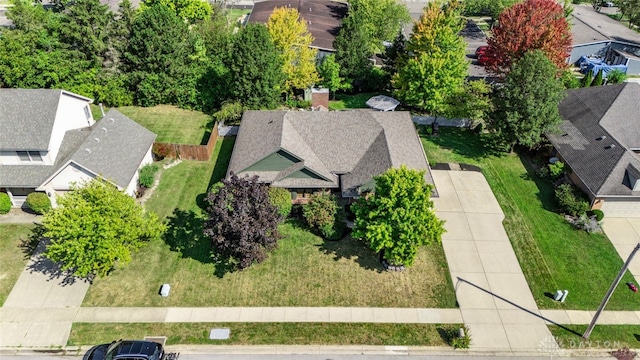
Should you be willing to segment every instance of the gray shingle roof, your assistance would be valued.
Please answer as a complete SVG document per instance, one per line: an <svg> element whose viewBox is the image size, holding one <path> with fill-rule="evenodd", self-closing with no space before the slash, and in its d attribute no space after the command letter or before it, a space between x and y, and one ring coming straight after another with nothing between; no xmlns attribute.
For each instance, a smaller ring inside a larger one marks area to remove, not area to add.
<svg viewBox="0 0 640 360"><path fill-rule="evenodd" d="M42 89L0 89L0 137L0 150L35 150L44 151L48 150L51 135L62 90Z"/></svg>
<svg viewBox="0 0 640 360"><path fill-rule="evenodd" d="M39 186L69 160L71 156L90 133L91 127L80 129L67 131L63 138L56 160L53 165L0 165L0 186L7 187L18 187L35 188Z"/></svg>
<svg viewBox="0 0 640 360"><path fill-rule="evenodd" d="M127 188L147 152L154 142L156 135L127 117L115 109L111 109L103 118L94 125L89 135L76 150L71 157L72 161L107 179L122 188Z"/></svg>
<svg viewBox="0 0 640 360"><path fill-rule="evenodd" d="M372 177L382 173L391 167L399 167L403 164L414 169L427 170L426 180L433 184L427 161L421 144L408 112L380 112L369 110L318 112L302 111L248 111L244 114L227 173L234 172L240 176L249 175L257 175L264 181L280 187L323 188L337 188L341 185L344 196L355 196L360 186L370 181ZM304 161L297 163L282 171L243 171L254 164L279 150L283 150ZM293 178L287 176L304 167L326 179ZM341 183L336 174L342 174Z"/></svg>
<svg viewBox="0 0 640 360"><path fill-rule="evenodd" d="M103 119L97 122L91 127L66 131L56 160L54 165L0 165L0 186L7 187L38 187L70 161L106 178L122 188L126 188L132 179L145 155L155 139L156 135L128 118L113 108L107 113Z"/></svg>
<svg viewBox="0 0 640 360"><path fill-rule="evenodd" d="M560 125L560 133L548 134L549 139L574 172L590 190L592 194L597 196L618 195L637 195L629 185L626 173L629 166L640 169L640 158L628 149L640 146L640 107L637 102L640 97L640 83L625 83L616 85L602 86L570 90L559 106L560 115L566 120Z"/></svg>

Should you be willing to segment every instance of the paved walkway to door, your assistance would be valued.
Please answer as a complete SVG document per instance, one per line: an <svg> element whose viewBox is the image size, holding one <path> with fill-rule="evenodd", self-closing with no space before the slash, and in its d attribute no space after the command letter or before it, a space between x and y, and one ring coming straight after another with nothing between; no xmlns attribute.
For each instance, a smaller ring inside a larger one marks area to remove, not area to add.
<svg viewBox="0 0 640 360"><path fill-rule="evenodd" d="M433 170L432 175L440 196L434 200L437 215L448 222L444 225L447 231L443 236L443 245L464 323L470 328L473 349L478 350L511 351L517 352L528 351L539 351L542 345L549 346L547 342L556 343L540 314L506 233L502 225L504 215L484 176L480 172L466 171L451 171Z"/></svg>

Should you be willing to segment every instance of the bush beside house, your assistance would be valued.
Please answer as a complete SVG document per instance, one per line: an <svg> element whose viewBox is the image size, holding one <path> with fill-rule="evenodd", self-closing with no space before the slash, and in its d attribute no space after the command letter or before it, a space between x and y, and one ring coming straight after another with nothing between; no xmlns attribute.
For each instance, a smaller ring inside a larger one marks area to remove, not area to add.
<svg viewBox="0 0 640 360"><path fill-rule="evenodd" d="M268 193L269 199L274 206L278 209L278 213L285 219L290 215L292 208L291 194L286 188L269 187Z"/></svg>
<svg viewBox="0 0 640 360"><path fill-rule="evenodd" d="M343 237L346 228L345 215L337 201L337 197L329 192L322 191L312 194L308 203L303 206L303 216L310 227L318 230L322 237L328 240L337 240Z"/></svg>
<svg viewBox="0 0 640 360"><path fill-rule="evenodd" d="M41 192L32 192L27 195L26 202L27 206L34 212L41 215L52 209L51 203L48 197L45 193Z"/></svg>
<svg viewBox="0 0 640 360"><path fill-rule="evenodd" d="M1 193L0 194L0 214L6 214L10 211L11 207L11 201L8 194L3 192Z"/></svg>

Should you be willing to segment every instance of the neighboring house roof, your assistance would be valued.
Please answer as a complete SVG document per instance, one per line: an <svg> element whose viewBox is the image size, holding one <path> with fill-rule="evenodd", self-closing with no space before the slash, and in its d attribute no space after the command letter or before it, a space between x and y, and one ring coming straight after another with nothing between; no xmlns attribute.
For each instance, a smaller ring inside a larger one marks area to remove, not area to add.
<svg viewBox="0 0 640 360"><path fill-rule="evenodd" d="M424 151L408 112L381 112L369 110L317 112L305 111L248 111L244 113L230 163L227 176L232 172L242 176L258 175L261 180L278 187L297 188L340 188L344 196L357 196L365 185L370 185L373 176L381 174L390 168L403 165L415 169L426 170L425 180L433 184Z"/></svg>
<svg viewBox="0 0 640 360"><path fill-rule="evenodd" d="M640 157L631 150L640 148L640 84L634 83L620 84L577 89L568 91L566 97L559 106L560 115L566 120L561 124L559 133L548 134L548 138L573 171L594 196L640 196L640 192L633 190L636 175L640 170Z"/></svg>
<svg viewBox="0 0 640 360"><path fill-rule="evenodd" d="M90 132L85 132L87 135L63 165L70 163L76 164L95 174L99 175L112 182L121 188L126 188L136 173L142 161L155 140L156 135L127 117L115 109L110 109L101 120L93 125ZM52 178L65 167L62 166L48 178ZM69 132L79 132L76 130L68 131L65 140Z"/></svg>
<svg viewBox="0 0 640 360"><path fill-rule="evenodd" d="M342 20L347 14L347 3L328 0L268 0L255 3L247 21L266 24L274 9L278 7L284 7L297 9L301 17L307 24L307 27L314 39L311 46L326 50L333 51L333 42L342 24Z"/></svg>
<svg viewBox="0 0 640 360"><path fill-rule="evenodd" d="M0 136L0 150L33 150L44 151L48 150L60 98L63 94L83 99L90 103L92 100L63 90L45 89L0 89Z"/></svg>
<svg viewBox="0 0 640 360"><path fill-rule="evenodd" d="M54 165L0 165L0 186L5 187L22 187L37 188L49 181L70 163L74 163L92 173L100 175L122 188L126 188L136 172L145 155L155 139L156 135L128 118L113 108L107 113L103 119L97 122L91 127L67 131L63 139Z"/></svg>

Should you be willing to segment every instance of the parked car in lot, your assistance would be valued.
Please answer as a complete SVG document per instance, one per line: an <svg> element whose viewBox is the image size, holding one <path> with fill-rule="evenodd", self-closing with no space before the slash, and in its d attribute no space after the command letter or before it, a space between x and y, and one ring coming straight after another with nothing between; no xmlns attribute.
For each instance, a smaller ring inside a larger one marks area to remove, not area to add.
<svg viewBox="0 0 640 360"><path fill-rule="evenodd" d="M602 1L601 4L601 6L606 7L615 7L615 6L614 2L610 1Z"/></svg>
<svg viewBox="0 0 640 360"><path fill-rule="evenodd" d="M162 345L155 342L136 340L119 340L108 344L103 344L95 346L88 350L84 355L83 360L162 360L165 353Z"/></svg>

